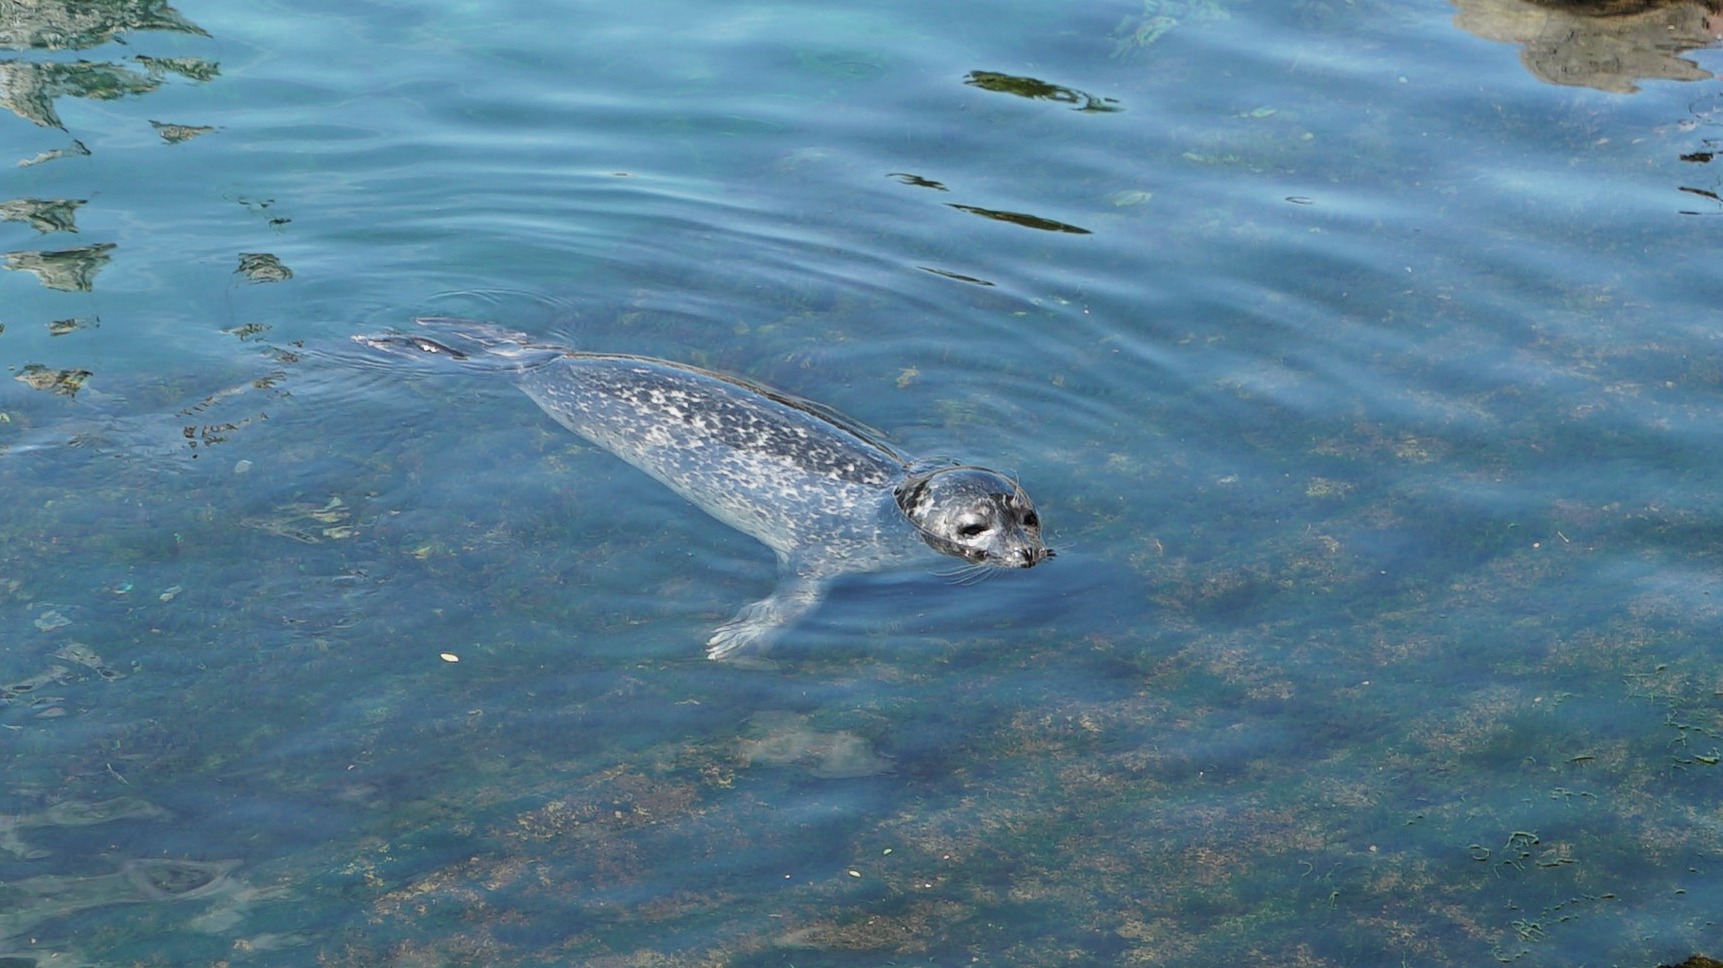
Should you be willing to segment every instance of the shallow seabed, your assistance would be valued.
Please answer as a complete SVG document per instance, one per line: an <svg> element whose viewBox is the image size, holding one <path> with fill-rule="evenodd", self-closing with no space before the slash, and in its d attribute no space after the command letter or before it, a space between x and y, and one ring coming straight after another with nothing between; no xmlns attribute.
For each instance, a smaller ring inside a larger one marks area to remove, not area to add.
<svg viewBox="0 0 1723 968"><path fill-rule="evenodd" d="M1691 1L1592 18L1522 1L1145 0L971 4L644 4L48 2L6 7L0 39L0 252L0 557L0 966L56 965L1658 965L1723 950L1723 350L1718 15ZM771 554L553 424L503 382L410 373L359 359L348 339L432 313L486 318L586 348L665 356L765 381L887 430L906 449L1012 471L1040 504L1057 560L968 586L927 571L851 578L761 666L706 662L708 631L772 586Z"/></svg>

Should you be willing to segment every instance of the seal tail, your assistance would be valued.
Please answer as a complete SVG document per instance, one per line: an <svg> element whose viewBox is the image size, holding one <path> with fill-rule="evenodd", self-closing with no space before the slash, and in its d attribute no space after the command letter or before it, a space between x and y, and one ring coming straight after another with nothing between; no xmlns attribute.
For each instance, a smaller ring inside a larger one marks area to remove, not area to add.
<svg viewBox="0 0 1723 968"><path fill-rule="evenodd" d="M427 371L522 372L563 357L572 352L569 348L539 341L529 335L487 322L453 317L421 317L414 321L424 331L352 336L353 341L389 357Z"/></svg>

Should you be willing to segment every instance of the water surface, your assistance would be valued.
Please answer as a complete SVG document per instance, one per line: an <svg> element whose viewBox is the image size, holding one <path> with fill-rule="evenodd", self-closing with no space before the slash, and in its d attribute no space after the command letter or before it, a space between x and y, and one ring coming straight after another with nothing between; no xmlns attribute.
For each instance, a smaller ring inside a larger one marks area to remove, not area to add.
<svg viewBox="0 0 1723 968"><path fill-rule="evenodd" d="M5 158L0 215L0 494L0 954L21 964L592 965L1449 964L1658 965L1721 949L1720 515L1719 120L1715 18L1693 3L1590 21L1511 0L1417 4L1148 0L943 6L312 4L38 4L0 33ZM704 661L708 630L772 585L771 555L555 425L504 384L398 372L354 360L347 339L433 313L483 317L586 348L665 356L765 381L887 430L903 448L1009 469L1039 501L1058 560L968 587L927 571L851 578L758 669Z"/></svg>

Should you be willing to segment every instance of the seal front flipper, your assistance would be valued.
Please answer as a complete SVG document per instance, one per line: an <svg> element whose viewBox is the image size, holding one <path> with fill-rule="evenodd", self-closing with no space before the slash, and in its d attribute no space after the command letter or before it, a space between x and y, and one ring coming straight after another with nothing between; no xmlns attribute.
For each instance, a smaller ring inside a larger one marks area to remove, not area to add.
<svg viewBox="0 0 1723 968"><path fill-rule="evenodd" d="M717 628L707 642L707 657L713 660L723 660L737 657L742 653L752 651L764 652L793 623L816 608L826 595L827 581L787 571L771 595L742 608L733 619Z"/></svg>

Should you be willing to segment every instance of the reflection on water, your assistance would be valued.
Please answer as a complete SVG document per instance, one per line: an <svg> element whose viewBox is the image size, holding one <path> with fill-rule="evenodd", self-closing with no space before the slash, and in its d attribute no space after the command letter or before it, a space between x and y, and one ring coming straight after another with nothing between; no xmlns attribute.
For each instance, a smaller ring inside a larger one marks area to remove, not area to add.
<svg viewBox="0 0 1723 968"><path fill-rule="evenodd" d="M148 94L159 89L170 75L201 83L220 73L215 63L196 57L155 58L136 54L124 62L79 60L74 62L12 58L0 60L0 105L40 127L66 130L54 103L63 96L107 100ZM106 0L102 2L47 2L9 6L0 28L0 49L23 51L79 50L99 46L141 29L206 36L203 31L166 4L152 0ZM99 242L71 249L10 251L4 254L6 269L33 274L49 289L75 293L92 292L97 274L111 261L117 243ZM21 198L0 201L0 212L7 221L24 221L41 233L77 231L73 213L88 200ZM51 368L39 363L27 363L16 378L34 388L72 397L92 375L90 368ZM91 153L81 140L17 162L22 168L62 158L87 156ZM95 313L47 322L50 334L57 336L94 328Z"/></svg>
<svg viewBox="0 0 1723 968"><path fill-rule="evenodd" d="M48 323L48 331L50 335L55 337L67 335L78 331L98 328L100 324L99 317L75 317L64 319L54 320Z"/></svg>
<svg viewBox="0 0 1723 968"><path fill-rule="evenodd" d="M1520 45L1522 62L1533 75L1549 83L1590 87L1621 94L1637 91L1642 80L1699 81L1713 76L1683 54L1714 45L1723 32L1723 4L1715 0L1452 0L1459 9L1454 23L1483 39Z"/></svg>
<svg viewBox="0 0 1723 968"><path fill-rule="evenodd" d="M0 202L0 216L9 221L25 222L43 234L54 232L76 232L75 215L77 208L85 204L87 200L19 198Z"/></svg>
<svg viewBox="0 0 1723 968"><path fill-rule="evenodd" d="M202 85L220 77L218 63L202 57L133 54L119 60L0 59L0 104L39 127L67 130L55 102L66 97L105 100L151 95L173 78ZM50 2L8 8L5 24L0 24L0 48L27 52L81 50L123 41L126 35L146 30L207 37L207 32L160 0L105 0L101 2ZM121 253L116 242L103 241L73 248L17 250L4 253L4 268L34 275L46 289L78 294L93 293L100 273ZM0 201L0 219L29 225L39 233L77 233L76 216L87 215L90 194L82 199L21 197ZM16 379L28 387L74 398L95 375L93 362L69 367L28 362L13 364ZM250 282L282 282L293 274L273 253L241 252L236 274ZM255 413L230 420L184 427L183 438L193 451L227 440L232 432L261 418ZM177 145L218 131L216 126L152 120L147 122L165 145ZM82 334L93 340L100 316L92 311L42 320L50 336ZM90 148L76 138L68 144L18 161L21 168L65 158L90 156ZM77 342L84 356L93 357L90 342ZM186 409L186 414L205 411L210 400ZM276 217L268 224L279 229L290 220ZM260 210L258 204L241 198L248 208Z"/></svg>
<svg viewBox="0 0 1723 968"><path fill-rule="evenodd" d="M1680 191L1691 199L1701 199L1704 209L1681 208L1680 214L1714 216L1723 214L1723 176L1712 166L1723 158L1723 94L1711 93L1693 103L1690 119L1676 126L1683 133L1691 132L1699 137L1697 141L1683 146L1691 149L1678 152L1678 160L1689 165L1709 166L1697 170L1707 173L1710 178L1703 184L1684 184L1679 186Z"/></svg>
<svg viewBox="0 0 1723 968"><path fill-rule="evenodd" d="M11 60L0 62L0 105L40 126L64 129L64 125L54 106L56 99L67 96L105 100L147 94L159 88L164 80L163 72L153 63L143 72L119 63L33 63Z"/></svg>
<svg viewBox="0 0 1723 968"><path fill-rule="evenodd" d="M239 265L235 272L254 283L282 282L292 278L294 273L275 256L268 253L241 253L239 257Z"/></svg>
<svg viewBox="0 0 1723 968"><path fill-rule="evenodd" d="M38 0L34 2L9 4L4 21L0 21L0 49L19 50L74 50L96 47L131 31L152 30L173 31L208 36L200 29L161 0Z"/></svg>
<svg viewBox="0 0 1723 968"><path fill-rule="evenodd" d="M171 75L201 84L220 75L216 63L197 57L153 57L135 54L124 61L60 61L11 58L0 60L0 105L38 126L66 130L54 103L63 96L105 100L146 95L159 89ZM24 51L82 50L106 44L134 31L154 30L206 36L204 31L159 0L99 0L80 2L46 2L9 6L0 29L0 49ZM106 243L64 252L8 252L7 267L36 273L51 288L86 292L114 244ZM72 210L86 202L22 198L0 202L6 220L27 220L40 231L73 231ZM70 156L87 156L90 150L79 140L18 162L22 167ZM212 130L151 122L170 143Z"/></svg>
<svg viewBox="0 0 1723 968"><path fill-rule="evenodd" d="M39 364L24 364L15 379L34 389L47 391L69 397L75 396L93 374L87 370L62 369L54 370Z"/></svg>
<svg viewBox="0 0 1723 968"><path fill-rule="evenodd" d="M1091 234L1087 229L1049 219L1023 213L996 210L955 203L946 203L952 208L992 220L1005 222L1036 230L1084 235Z"/></svg>
<svg viewBox="0 0 1723 968"><path fill-rule="evenodd" d="M93 289L94 277L111 259L110 254L116 246L112 243L99 243L90 246L58 251L18 251L5 253L6 268L35 274L45 287L71 292L87 292Z"/></svg>
<svg viewBox="0 0 1723 968"><path fill-rule="evenodd" d="M166 143L175 144L190 140L217 131L214 126L192 126L167 123L152 120L149 122Z"/></svg>

